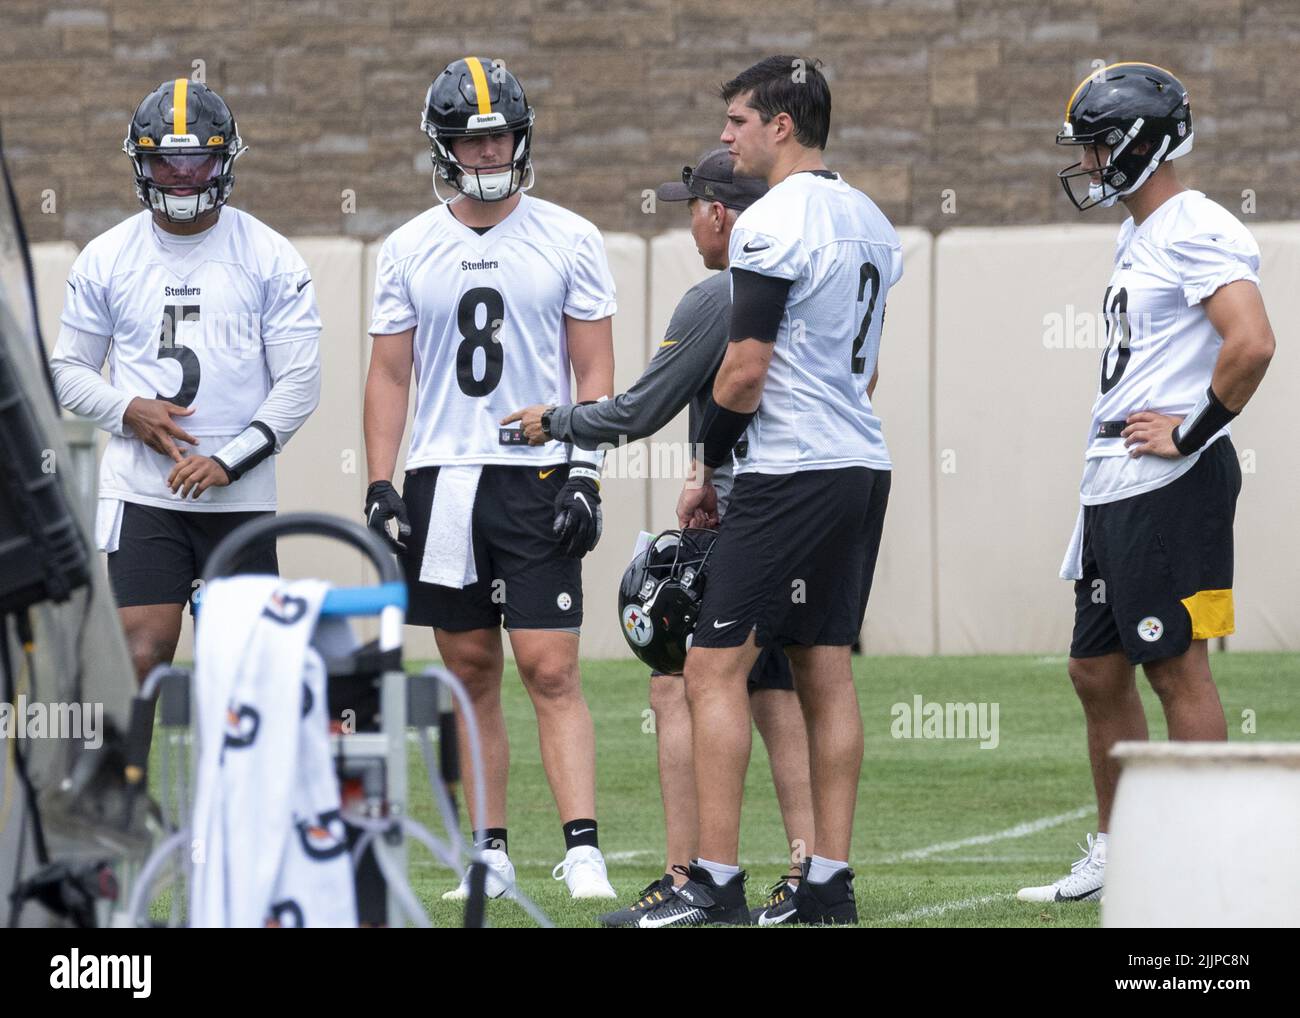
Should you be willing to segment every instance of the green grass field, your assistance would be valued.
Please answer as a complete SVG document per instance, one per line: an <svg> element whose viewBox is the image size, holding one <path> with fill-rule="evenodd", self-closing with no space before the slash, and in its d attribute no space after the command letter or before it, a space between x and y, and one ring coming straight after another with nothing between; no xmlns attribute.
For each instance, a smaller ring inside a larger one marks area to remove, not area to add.
<svg viewBox="0 0 1300 1018"><path fill-rule="evenodd" d="M1066 674L1064 657L972 657L968 658L856 658L854 666L865 730L866 748L856 820L852 862L863 926L1096 926L1099 920L1097 905L1033 906L1013 899L1018 886L1055 880L1079 854L1076 845L1096 824L1081 711ZM601 841L615 889L625 899L662 872L664 846L654 736L642 733L647 697L647 671L636 662L587 661L583 683L596 726L598 807ZM522 889L560 926L588 926L609 904L572 902L550 870L564 855L558 819L540 762L534 714L515 673L507 671L504 700L512 747L509 807L510 850ZM1214 654L1212 661L1233 740L1287 741L1300 739L1300 654ZM786 846L763 744L756 732L745 797L741 850L752 905L785 870ZM981 750L976 742L892 738L891 706L920 694L926 701L999 703L999 745ZM438 899L457 880L419 846L411 847L413 887L439 925L459 925L461 909ZM434 824L434 809L418 753L412 753L412 813L424 823ZM489 922L495 926L534 925L517 904L489 902ZM1139 675L1153 740L1166 736L1159 703ZM1243 734L1243 711L1254 711L1255 734Z"/></svg>

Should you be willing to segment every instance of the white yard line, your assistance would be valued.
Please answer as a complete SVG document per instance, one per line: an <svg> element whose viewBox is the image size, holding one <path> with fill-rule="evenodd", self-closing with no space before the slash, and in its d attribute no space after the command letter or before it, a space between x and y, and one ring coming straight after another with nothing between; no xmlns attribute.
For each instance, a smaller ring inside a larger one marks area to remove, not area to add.
<svg viewBox="0 0 1300 1018"><path fill-rule="evenodd" d="M1002 893L941 903L917 908L888 915L877 921L880 924L890 924L905 923L940 916L950 912L981 907L995 902L1013 898L1012 893Z"/></svg>
<svg viewBox="0 0 1300 1018"><path fill-rule="evenodd" d="M866 860L863 865L894 865L922 860L945 852L1007 840L1022 838L1065 823L1081 819L1093 812L1095 806L1087 805L1067 812L1020 823L1002 831L934 844L900 853L888 855L878 860ZM606 861L610 863L631 863L647 858L662 857L662 849L650 849L614 851L606 854ZM1046 861L1040 858L989 855L961 857L933 861L958 863L969 862L1003 862L1032 863ZM780 866L789 861L787 857L770 856L761 858L748 858L740 860L742 866ZM543 859L514 859L517 867L552 866L559 857L555 860ZM415 859L411 864L437 866L432 860Z"/></svg>
<svg viewBox="0 0 1300 1018"><path fill-rule="evenodd" d="M1087 805L1068 812L1024 822L1002 831L931 845L888 856L879 861L888 864L921 860L936 854L979 845L1024 837L1072 821L1079 820L1093 812L1095 806Z"/></svg>

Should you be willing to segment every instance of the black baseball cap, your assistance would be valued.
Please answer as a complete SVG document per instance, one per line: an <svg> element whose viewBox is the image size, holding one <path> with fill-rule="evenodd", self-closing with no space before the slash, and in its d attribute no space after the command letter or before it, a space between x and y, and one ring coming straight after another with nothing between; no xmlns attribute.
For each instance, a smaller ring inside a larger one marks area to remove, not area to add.
<svg viewBox="0 0 1300 1018"><path fill-rule="evenodd" d="M768 191L765 179L733 175L733 159L726 148L717 148L705 154L694 168L688 166L683 168L680 182L662 183L656 190L656 197L662 201L683 201L695 198L709 202L718 202L729 208L742 212Z"/></svg>

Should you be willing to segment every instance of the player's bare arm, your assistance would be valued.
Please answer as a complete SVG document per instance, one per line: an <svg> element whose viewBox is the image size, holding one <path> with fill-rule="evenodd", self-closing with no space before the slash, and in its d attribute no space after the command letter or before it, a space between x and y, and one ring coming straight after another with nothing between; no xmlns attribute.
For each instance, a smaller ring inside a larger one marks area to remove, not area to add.
<svg viewBox="0 0 1300 1018"><path fill-rule="evenodd" d="M1247 280L1237 280L1220 288L1203 302L1207 316L1223 340L1211 383L1211 389L1224 408L1232 414L1240 413L1255 392L1263 378L1275 350L1275 340L1258 286ZM1154 455L1175 459L1182 455L1175 444L1174 432L1184 418L1143 411L1129 416L1123 434L1131 456Z"/></svg>
<svg viewBox="0 0 1300 1018"><path fill-rule="evenodd" d="M576 384L576 394L579 401L596 400L613 395L614 360L611 317L591 321L577 319L565 314L565 323L569 356Z"/></svg>
<svg viewBox="0 0 1300 1018"><path fill-rule="evenodd" d="M706 410L706 420L701 429L701 443L707 442L710 419L724 418L722 424L732 423L732 431L758 409L773 350L772 342L752 338L730 343L718 372L713 391L714 412L711 416ZM685 527L700 519L716 517L716 494L711 481L713 470L706 460L692 463L691 473L678 500L677 511L679 525Z"/></svg>
<svg viewBox="0 0 1300 1018"><path fill-rule="evenodd" d="M415 329L411 328L400 333L374 336L370 363L366 381L363 411L363 431L367 460L368 482L391 481L395 470L397 456L404 431L413 364L413 339Z"/></svg>

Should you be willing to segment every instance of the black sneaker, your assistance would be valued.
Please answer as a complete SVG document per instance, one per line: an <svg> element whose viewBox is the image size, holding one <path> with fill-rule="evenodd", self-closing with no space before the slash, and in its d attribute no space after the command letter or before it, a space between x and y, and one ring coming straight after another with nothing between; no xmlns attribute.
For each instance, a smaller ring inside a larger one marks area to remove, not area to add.
<svg viewBox="0 0 1300 1018"><path fill-rule="evenodd" d="M755 925L774 925L788 920L779 916L792 907L792 900L800 875L796 874L782 879L772 886L763 904L751 910L751 920ZM767 919L763 919L766 913Z"/></svg>
<svg viewBox="0 0 1300 1018"><path fill-rule="evenodd" d="M749 925L751 920L744 893L746 874L742 870L719 888L710 872L692 863L689 867L673 866L674 871L683 872L688 878L686 883L675 888L672 895L662 902L640 913L634 925L640 928L654 928L676 926L726 925Z"/></svg>
<svg viewBox="0 0 1300 1018"><path fill-rule="evenodd" d="M754 920L759 926L786 925L829 925L856 924L858 920L853 884L854 872L847 867L838 871L826 882L815 884L809 881L810 861L805 860L801 868L801 878L794 892L778 903L766 909Z"/></svg>
<svg viewBox="0 0 1300 1018"><path fill-rule="evenodd" d="M633 925L643 912L671 897L673 889L673 879L671 875L666 874L659 879L648 884L640 893L636 901L626 907L598 916L598 922L607 927L621 927Z"/></svg>

